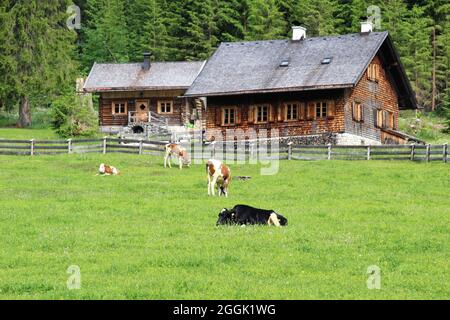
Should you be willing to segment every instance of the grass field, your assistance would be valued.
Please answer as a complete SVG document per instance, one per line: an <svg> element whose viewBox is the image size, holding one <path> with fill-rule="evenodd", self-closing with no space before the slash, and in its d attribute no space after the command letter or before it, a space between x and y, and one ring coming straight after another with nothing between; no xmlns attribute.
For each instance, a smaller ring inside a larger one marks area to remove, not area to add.
<svg viewBox="0 0 450 320"><path fill-rule="evenodd" d="M246 182L232 181L229 199L207 198L204 168L201 164L182 171L162 168L162 159L152 157L124 155L58 156L54 157L0 157L0 299L236 299L419 299L450 299L450 167L441 163L330 161L317 162L281 161L280 172L273 176L261 176L257 165L231 165L234 175L251 175L253 179ZM231 207L239 203L275 209L290 220L287 228L262 227L215 227L217 215L223 207ZM374 264L381 268L381 290L368 290L366 268ZM67 290L66 283L69 276L66 271L70 265L78 265L81 271L81 290ZM100 161L113 164L122 170L122 175L115 177L94 176Z"/></svg>

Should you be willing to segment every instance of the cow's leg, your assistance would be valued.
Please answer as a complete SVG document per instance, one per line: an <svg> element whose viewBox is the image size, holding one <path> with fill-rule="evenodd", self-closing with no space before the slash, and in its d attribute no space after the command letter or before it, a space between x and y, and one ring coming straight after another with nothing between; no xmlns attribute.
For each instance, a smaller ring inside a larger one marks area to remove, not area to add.
<svg viewBox="0 0 450 320"><path fill-rule="evenodd" d="M217 183L218 177L219 176L214 175L211 183L211 190L212 196L215 196L215 188Z"/></svg>
<svg viewBox="0 0 450 320"><path fill-rule="evenodd" d="M179 166L180 170L182 170L183 162L181 157L177 158L179 159Z"/></svg>
<svg viewBox="0 0 450 320"><path fill-rule="evenodd" d="M272 213L269 218L268 223L269 225L273 225L277 227L280 227L280 223L278 219L278 217L276 213Z"/></svg>
<svg viewBox="0 0 450 320"><path fill-rule="evenodd" d="M169 168L173 168L171 166L171 161L172 157L170 153L168 157L168 162Z"/></svg>
<svg viewBox="0 0 450 320"><path fill-rule="evenodd" d="M211 194L211 177L208 173L207 180L208 178L208 196L212 195Z"/></svg>
<svg viewBox="0 0 450 320"><path fill-rule="evenodd" d="M166 153L164 159L164 168L168 167L167 166L168 155L166 151Z"/></svg>

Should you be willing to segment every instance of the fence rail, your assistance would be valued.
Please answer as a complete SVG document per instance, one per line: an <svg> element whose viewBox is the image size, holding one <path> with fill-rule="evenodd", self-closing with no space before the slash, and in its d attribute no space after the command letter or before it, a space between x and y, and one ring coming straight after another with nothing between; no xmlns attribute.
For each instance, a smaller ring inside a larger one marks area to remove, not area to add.
<svg viewBox="0 0 450 320"><path fill-rule="evenodd" d="M236 142L226 142L207 145L195 145L187 146L191 153L193 159L208 159L212 157L222 157L227 160L247 160L254 159L267 160L276 159L299 160L402 160L431 162L436 161L442 161L448 163L448 144L436 145L381 145L363 146L305 145L283 144L278 145L276 149L258 142L238 141ZM165 152L164 148L165 142L154 140L121 139L105 137L101 139L59 140L8 140L0 139L0 155L27 155L31 156L56 154L109 153L123 153L145 155L161 155Z"/></svg>

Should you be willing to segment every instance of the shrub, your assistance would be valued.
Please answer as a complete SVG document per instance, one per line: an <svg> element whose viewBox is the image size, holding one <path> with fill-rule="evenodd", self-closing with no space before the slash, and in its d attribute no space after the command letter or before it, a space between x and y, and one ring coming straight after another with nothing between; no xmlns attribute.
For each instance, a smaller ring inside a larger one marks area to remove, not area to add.
<svg viewBox="0 0 450 320"><path fill-rule="evenodd" d="M52 103L52 127L58 135L64 138L79 136L93 136L97 133L98 125L98 119L92 105L92 95L77 94L73 92L71 92L58 98Z"/></svg>

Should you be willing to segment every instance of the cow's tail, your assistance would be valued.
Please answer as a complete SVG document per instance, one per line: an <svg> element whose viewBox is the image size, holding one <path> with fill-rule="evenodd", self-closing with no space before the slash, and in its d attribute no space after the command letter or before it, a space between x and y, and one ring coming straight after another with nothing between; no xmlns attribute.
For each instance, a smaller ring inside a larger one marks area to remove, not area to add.
<svg viewBox="0 0 450 320"><path fill-rule="evenodd" d="M286 226L288 225L288 221L287 218L286 218L283 216L279 214L277 214L281 226Z"/></svg>

